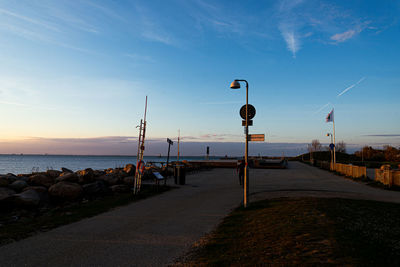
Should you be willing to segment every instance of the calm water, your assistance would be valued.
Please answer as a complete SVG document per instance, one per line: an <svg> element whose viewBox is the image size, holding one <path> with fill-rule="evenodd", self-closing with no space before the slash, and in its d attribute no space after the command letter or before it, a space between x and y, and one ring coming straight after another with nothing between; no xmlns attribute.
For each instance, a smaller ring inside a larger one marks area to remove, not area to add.
<svg viewBox="0 0 400 267"><path fill-rule="evenodd" d="M70 169L74 171L87 168L98 169L102 169L122 167L129 163L132 163L136 165L136 156L77 156L55 155L0 155L0 174L13 173L13 174L30 173L33 171L45 171L49 169L59 170L63 167ZM145 161L161 161L165 162L167 157L161 157L149 156L144 158ZM180 160L201 160L205 157L180 157ZM170 161L175 161L177 157L170 157ZM214 159L211 156L210 159Z"/></svg>

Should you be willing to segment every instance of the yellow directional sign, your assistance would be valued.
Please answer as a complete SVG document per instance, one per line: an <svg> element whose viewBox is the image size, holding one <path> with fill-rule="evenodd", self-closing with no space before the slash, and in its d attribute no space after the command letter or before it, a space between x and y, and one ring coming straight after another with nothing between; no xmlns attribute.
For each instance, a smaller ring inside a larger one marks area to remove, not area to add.
<svg viewBox="0 0 400 267"><path fill-rule="evenodd" d="M265 134L252 134L248 136L248 141L265 141Z"/></svg>

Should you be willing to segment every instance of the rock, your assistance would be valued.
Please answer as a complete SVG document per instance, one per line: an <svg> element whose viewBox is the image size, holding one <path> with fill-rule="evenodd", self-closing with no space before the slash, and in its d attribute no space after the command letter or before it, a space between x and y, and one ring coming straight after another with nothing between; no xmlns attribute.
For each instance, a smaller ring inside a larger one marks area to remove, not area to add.
<svg viewBox="0 0 400 267"><path fill-rule="evenodd" d="M98 170L94 170L93 172L95 177L98 177L103 175L107 173L104 171Z"/></svg>
<svg viewBox="0 0 400 267"><path fill-rule="evenodd" d="M31 176L28 178L28 183L34 185L39 185L47 187L49 187L55 183L54 178L50 177L46 175L40 174L36 174Z"/></svg>
<svg viewBox="0 0 400 267"><path fill-rule="evenodd" d="M78 176L78 181L80 184L84 184L93 182L94 180L94 171L90 168L86 168L88 169L77 171L76 173Z"/></svg>
<svg viewBox="0 0 400 267"><path fill-rule="evenodd" d="M119 183L120 181L119 177L117 175L110 173L111 174L106 174L101 176L96 179L101 180L102 180L106 182L109 185L114 185Z"/></svg>
<svg viewBox="0 0 400 267"><path fill-rule="evenodd" d="M92 183L87 184L83 185L83 190L85 195L90 196L102 196L106 195L110 193L110 189L106 186L105 182L101 180L99 180Z"/></svg>
<svg viewBox="0 0 400 267"><path fill-rule="evenodd" d="M53 178L57 178L62 172L57 170L47 170L46 174L51 177Z"/></svg>
<svg viewBox="0 0 400 267"><path fill-rule="evenodd" d="M128 176L133 176L135 175L135 171L136 169L135 165L131 164L127 164L124 168L125 169L123 169L126 174L128 174Z"/></svg>
<svg viewBox="0 0 400 267"><path fill-rule="evenodd" d="M30 190L35 190L37 192L40 197L40 201L39 205L43 204L44 203L49 201L48 189L46 187L42 186L28 186L22 190L22 192Z"/></svg>
<svg viewBox="0 0 400 267"><path fill-rule="evenodd" d="M123 178L123 183L127 185L134 185L134 176L130 176Z"/></svg>
<svg viewBox="0 0 400 267"><path fill-rule="evenodd" d="M29 186L25 188L21 191L33 190L37 191L39 193L47 193L47 191L48 191L46 187L42 186Z"/></svg>
<svg viewBox="0 0 400 267"><path fill-rule="evenodd" d="M64 181L73 182L78 182L78 175L72 172L64 172L60 174L60 176L55 179L57 183L58 182Z"/></svg>
<svg viewBox="0 0 400 267"><path fill-rule="evenodd" d="M27 176L18 176L18 180L22 180L23 181L28 182L29 178L28 174Z"/></svg>
<svg viewBox="0 0 400 267"><path fill-rule="evenodd" d="M17 193L13 190L9 188L4 187L0 187L0 202L6 201L8 198L15 194Z"/></svg>
<svg viewBox="0 0 400 267"><path fill-rule="evenodd" d="M40 195L35 190L31 189L18 194L12 195L13 201L17 206L28 207L34 207L38 206L41 200Z"/></svg>
<svg viewBox="0 0 400 267"><path fill-rule="evenodd" d="M118 193L126 193L130 192L130 187L128 185L122 184L118 184L120 185L114 185L109 188L113 191L111 192Z"/></svg>
<svg viewBox="0 0 400 267"><path fill-rule="evenodd" d="M9 182L7 178L5 177L0 177L0 187L7 187L9 184Z"/></svg>
<svg viewBox="0 0 400 267"><path fill-rule="evenodd" d="M11 185L10 183L9 188L10 188L16 191L17 192L21 192L24 188L28 187L28 183L26 181L22 180L16 180L18 181L14 181Z"/></svg>
<svg viewBox="0 0 400 267"><path fill-rule="evenodd" d="M17 180L18 177L13 174L10 173L5 175L0 175L0 186L7 186Z"/></svg>
<svg viewBox="0 0 400 267"><path fill-rule="evenodd" d="M62 172L68 172L72 173L73 171L67 168L63 167L61 168Z"/></svg>
<svg viewBox="0 0 400 267"><path fill-rule="evenodd" d="M82 195L83 191L83 189L79 184L68 182L60 182L51 186L48 191L50 196L51 196L58 200L64 200L71 201L79 199Z"/></svg>

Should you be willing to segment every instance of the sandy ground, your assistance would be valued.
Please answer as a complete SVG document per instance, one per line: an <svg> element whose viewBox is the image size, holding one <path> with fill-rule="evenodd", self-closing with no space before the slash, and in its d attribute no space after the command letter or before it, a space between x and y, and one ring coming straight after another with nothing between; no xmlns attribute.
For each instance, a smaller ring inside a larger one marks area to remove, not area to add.
<svg viewBox="0 0 400 267"><path fill-rule="evenodd" d="M169 192L125 206L103 214L68 225L13 243L0 247L0 266L163 266L167 265L186 252L192 244L214 229L223 218L242 202L242 189L239 185L235 170L231 169L213 169L215 170L201 172L187 176L187 184ZM295 162L290 162L287 170L259 169L250 170L250 202L267 198L302 196L360 198L400 203L400 192L388 191L369 187L319 169Z"/></svg>

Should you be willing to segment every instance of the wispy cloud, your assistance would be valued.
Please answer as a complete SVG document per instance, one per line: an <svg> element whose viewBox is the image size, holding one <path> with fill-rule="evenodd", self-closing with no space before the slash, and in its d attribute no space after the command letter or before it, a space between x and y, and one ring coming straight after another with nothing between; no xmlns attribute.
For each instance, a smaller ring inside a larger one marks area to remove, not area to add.
<svg viewBox="0 0 400 267"><path fill-rule="evenodd" d="M304 0L282 0L278 2L279 10L282 12L286 12L291 11L300 4L304 2Z"/></svg>
<svg viewBox="0 0 400 267"><path fill-rule="evenodd" d="M296 58L296 54L297 52L300 48L300 41L297 37L294 31L282 30L281 31L287 46L287 48L292 54L293 58Z"/></svg>
<svg viewBox="0 0 400 267"><path fill-rule="evenodd" d="M40 12L32 12L37 15L25 15L26 11L21 10L17 13L16 11L11 11L5 8L0 8L0 14L9 18L0 21L0 30L13 34L32 41L41 42L85 53L96 54L94 51L77 46L69 43L66 37L73 27L80 30L88 32L97 32L94 28L89 25L81 18L72 16L67 11L60 9L62 8L49 5L43 6L39 3L36 5L31 6L32 10L38 9Z"/></svg>
<svg viewBox="0 0 400 267"><path fill-rule="evenodd" d="M217 105L232 104L239 104L243 102L240 101L222 101L218 102L202 102L198 104L207 105Z"/></svg>
<svg viewBox="0 0 400 267"><path fill-rule="evenodd" d="M36 137L25 137L24 140L35 141L43 141L54 142L73 143L97 143L101 142L106 143L123 143L135 141L139 138L132 136L101 136L99 137L92 137L70 138L58 138Z"/></svg>
<svg viewBox="0 0 400 267"><path fill-rule="evenodd" d="M356 86L361 83L361 82L365 80L366 77L362 77L359 81L343 90L342 92L337 95L337 97L339 97Z"/></svg>
<svg viewBox="0 0 400 267"><path fill-rule="evenodd" d="M376 137L400 137L400 134L371 134L367 135L363 135L361 136Z"/></svg>
<svg viewBox="0 0 400 267"><path fill-rule="evenodd" d="M338 42L343 42L351 38L356 35L359 31L352 30L348 30L348 31L341 33L336 34L332 36L331 37L330 39L335 41Z"/></svg>
<svg viewBox="0 0 400 267"><path fill-rule="evenodd" d="M152 41L161 43L170 46L179 46L180 44L177 39L173 36L171 32L166 30L161 22L163 20L157 19L157 15L153 13L150 9L143 5L136 4L135 6L140 20L139 22L141 27L140 32L141 30L141 36L146 39Z"/></svg>
<svg viewBox="0 0 400 267"><path fill-rule="evenodd" d="M278 28L286 44L287 48L292 54L293 58L296 58L296 54L301 47L301 44L299 30L304 23L301 17L298 16L296 11L302 4L304 0L295 0L291 1L287 0L282 0L277 3L278 16L279 24Z"/></svg>
<svg viewBox="0 0 400 267"><path fill-rule="evenodd" d="M359 34L366 29L375 30L379 30L375 27L372 27L368 25L372 22L370 21L365 21L361 23L360 22L352 23L354 24L352 28L346 31L332 35L330 38L332 40L336 42L334 43L341 43L346 41L354 37Z"/></svg>
<svg viewBox="0 0 400 267"><path fill-rule="evenodd" d="M125 54L125 56L136 61L143 61L147 62L154 63L155 61L152 57L144 55L134 54Z"/></svg>
<svg viewBox="0 0 400 267"><path fill-rule="evenodd" d="M242 135L232 134L202 134L199 139L205 141L209 140L218 141L232 141L232 139L237 139L241 137L242 137Z"/></svg>
<svg viewBox="0 0 400 267"><path fill-rule="evenodd" d="M30 17L18 14L2 8L0 8L0 14L4 14L18 19L33 24L40 26L41 26L50 30L57 31L59 32L60 30L52 24L41 21Z"/></svg>

